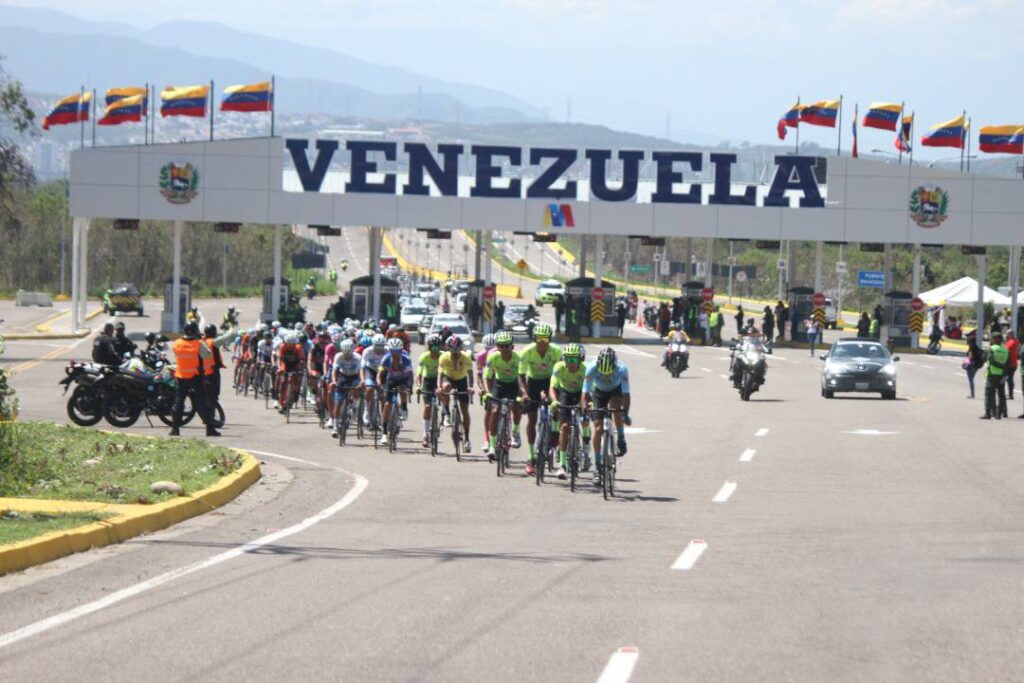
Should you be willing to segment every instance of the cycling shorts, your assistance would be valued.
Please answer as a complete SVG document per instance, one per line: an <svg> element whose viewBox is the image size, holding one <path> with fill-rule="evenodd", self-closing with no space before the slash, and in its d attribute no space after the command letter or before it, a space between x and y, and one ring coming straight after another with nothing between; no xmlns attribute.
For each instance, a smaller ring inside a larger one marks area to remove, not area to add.
<svg viewBox="0 0 1024 683"><path fill-rule="evenodd" d="M340 375L338 382L335 383L333 388L335 401L340 402L344 397L346 390L357 387L360 383L359 375Z"/></svg>
<svg viewBox="0 0 1024 683"><path fill-rule="evenodd" d="M429 403L432 394L436 391L438 378L436 377L423 377L421 384L421 392L424 397L423 399Z"/></svg>
<svg viewBox="0 0 1024 683"><path fill-rule="evenodd" d="M407 390L411 389L412 383L412 379L409 375L405 377L397 380L388 377L384 379L383 388L386 393L389 393L397 389L402 389Z"/></svg>
<svg viewBox="0 0 1024 683"><path fill-rule="evenodd" d="M302 365L300 360L289 362L284 360L280 360L278 371L282 373L291 372L296 372L302 370Z"/></svg>
<svg viewBox="0 0 1024 683"><path fill-rule="evenodd" d="M595 389L593 393L593 399L595 406L599 409L608 407L610 400L615 397L623 395L621 385L609 391L604 391Z"/></svg>
<svg viewBox="0 0 1024 683"><path fill-rule="evenodd" d="M568 422L571 418L571 412L564 407L567 406L578 406L580 403L582 392L569 392L559 388L557 391L557 402L563 406L558 409L557 419L562 422Z"/></svg>
<svg viewBox="0 0 1024 683"><path fill-rule="evenodd" d="M527 390L529 401L527 408L527 414L535 414L539 407L539 401L541 401L541 394L549 389L550 383L550 378L539 379L527 378Z"/></svg>
<svg viewBox="0 0 1024 683"><path fill-rule="evenodd" d="M368 372L365 380L364 381L365 386L369 387L373 387L377 386L376 373L374 372Z"/></svg>
<svg viewBox="0 0 1024 683"><path fill-rule="evenodd" d="M491 396L498 399L504 399L515 400L519 395L519 387L518 383L512 382L509 383L497 381L494 384L494 390Z"/></svg>
<svg viewBox="0 0 1024 683"><path fill-rule="evenodd" d="M464 377L462 379L456 380L446 377L446 381L450 383L454 392L460 392L458 396L458 401L464 405L468 405L470 397L467 392L468 390L468 378Z"/></svg>

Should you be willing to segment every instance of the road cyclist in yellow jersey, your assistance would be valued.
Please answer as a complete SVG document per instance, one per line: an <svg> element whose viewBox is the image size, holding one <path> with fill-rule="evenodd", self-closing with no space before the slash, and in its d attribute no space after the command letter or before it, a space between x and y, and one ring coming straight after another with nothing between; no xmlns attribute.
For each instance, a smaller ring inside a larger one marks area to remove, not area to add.
<svg viewBox="0 0 1024 683"><path fill-rule="evenodd" d="M561 359L561 350L557 345L551 344L552 330L550 325L543 323L535 325L533 332L534 343L527 346L520 354L519 381L522 395L528 399L527 410L527 433L529 453L529 461L525 470L528 476L534 474L537 416L540 403L548 400L550 380L554 367Z"/></svg>
<svg viewBox="0 0 1024 683"><path fill-rule="evenodd" d="M469 404L473 386L473 359L463 351L463 340L457 335L450 335L444 344L445 350L440 357L438 362L443 404L448 407L450 394L455 391L460 409L461 421L456 419L453 412L453 437L456 447L456 455L458 459L460 445L465 453L471 453ZM461 422L462 434L458 433L459 422Z"/></svg>
<svg viewBox="0 0 1024 683"><path fill-rule="evenodd" d="M439 335L433 334L426 341L427 350L418 358L416 377L416 391L424 396L423 423L423 433L422 444L424 448L430 447L430 432L432 417L432 399L437 386L442 342Z"/></svg>
<svg viewBox="0 0 1024 683"><path fill-rule="evenodd" d="M504 399L516 401L512 406L513 423L512 432L512 448L519 448L521 444L520 432L521 410L519 403L520 389L518 381L520 364L520 355L515 351L512 333L506 329L495 334L496 353L488 355L483 377L486 383L487 397L500 400ZM496 428L500 407L496 402L487 400L487 432L489 436L489 446L488 459L493 462L497 441Z"/></svg>
<svg viewBox="0 0 1024 683"><path fill-rule="evenodd" d="M583 361L584 352L581 344L571 343L562 348L562 360L555 365L550 381L549 394L553 399L551 407L559 433L558 446L558 469L555 476L560 479L566 479L567 449L572 425L573 415L572 406L580 406L586 371ZM584 412L582 416L582 470L587 471L590 467L589 449L590 427Z"/></svg>

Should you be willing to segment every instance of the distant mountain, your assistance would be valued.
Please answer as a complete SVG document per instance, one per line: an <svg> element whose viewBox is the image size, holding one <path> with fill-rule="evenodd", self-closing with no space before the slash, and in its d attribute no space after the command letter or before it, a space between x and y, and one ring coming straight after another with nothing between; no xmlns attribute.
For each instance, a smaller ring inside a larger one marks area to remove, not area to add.
<svg viewBox="0 0 1024 683"><path fill-rule="evenodd" d="M265 79L272 74L278 75L279 111L330 111L340 114L395 119L425 119L476 122L518 122L541 119L544 113L525 101L502 92L471 85L438 80L398 68L363 61L332 51L237 31L216 23L176 22L144 30L120 23L86 21L59 11L0 5L0 49L7 59L7 68L34 91L64 93L85 85L100 88L131 83L181 84L202 83L212 76L224 85Z"/></svg>

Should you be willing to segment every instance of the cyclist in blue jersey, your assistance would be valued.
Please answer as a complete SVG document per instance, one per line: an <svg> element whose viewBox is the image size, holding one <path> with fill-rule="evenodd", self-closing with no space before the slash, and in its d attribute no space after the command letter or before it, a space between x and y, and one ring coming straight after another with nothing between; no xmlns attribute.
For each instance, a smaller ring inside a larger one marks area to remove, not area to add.
<svg viewBox="0 0 1024 683"><path fill-rule="evenodd" d="M377 372L377 381L383 392L383 424L387 424L390 417L391 405L390 396L392 392L402 390L400 397L403 421L407 418L407 406L408 394L411 390L415 369L409 356L404 350L404 346L401 338L394 338L387 340L387 357L380 365Z"/></svg>
<svg viewBox="0 0 1024 683"><path fill-rule="evenodd" d="M616 427L618 456L624 456L628 450L624 434L624 424L629 424L630 393L628 368L616 358L614 350L610 347L601 351L593 364L587 367L583 385L582 404L589 407L593 406L598 409L609 408L617 411L612 414ZM603 455L600 449L604 431L602 420L594 420L593 444L596 463L601 464ZM600 467L596 468L595 483L599 483Z"/></svg>

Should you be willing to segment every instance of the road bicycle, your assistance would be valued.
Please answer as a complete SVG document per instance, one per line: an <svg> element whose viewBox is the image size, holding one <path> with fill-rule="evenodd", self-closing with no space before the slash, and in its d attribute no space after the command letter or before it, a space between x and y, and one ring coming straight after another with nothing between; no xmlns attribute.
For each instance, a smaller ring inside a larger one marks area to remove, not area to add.
<svg viewBox="0 0 1024 683"><path fill-rule="evenodd" d="M603 431L600 448L595 455L595 474L601 477L601 485L604 499L608 500L613 497L618 456L614 441L614 436L616 432L612 413L624 411L620 408L606 408L593 408L590 412L591 418L595 424L600 421Z"/></svg>
<svg viewBox="0 0 1024 683"><path fill-rule="evenodd" d="M286 418L286 423L290 423L292 405L297 402L298 398L296 393L299 389L298 385L301 383L301 379L304 374L302 371L286 371L282 379L279 402L282 411Z"/></svg>
<svg viewBox="0 0 1024 683"><path fill-rule="evenodd" d="M455 391L447 392L452 397L451 422L452 437L456 460L461 463L461 460L464 438L464 431L462 425L462 412L461 407L458 403L458 396L469 396L473 393L470 389L469 391Z"/></svg>
<svg viewBox="0 0 1024 683"><path fill-rule="evenodd" d="M439 439L441 426L441 413L442 407L438 396L439 392L436 390L432 392L427 392L429 399L423 399L429 401L430 415L430 423L428 429L428 438L431 456L435 457L438 452ZM423 392L418 392L418 395L423 395Z"/></svg>
<svg viewBox="0 0 1024 683"><path fill-rule="evenodd" d="M401 430L402 424L400 394L408 394L408 390L395 387L390 387L388 391L387 401L390 406L389 416L386 425L384 426L385 434L388 439L389 451L394 453L397 449L398 436Z"/></svg>
<svg viewBox="0 0 1024 683"><path fill-rule="evenodd" d="M339 446L344 446L347 436L348 428L351 420L352 404L349 393L358 388L351 386L343 390L344 392L342 400L334 405L334 410L335 428L338 434ZM359 432L361 432L361 423Z"/></svg>
<svg viewBox="0 0 1024 683"><path fill-rule="evenodd" d="M517 401L513 399L504 398L500 399L492 397L489 399L499 412L495 434L496 440L495 457L498 477L502 477L506 472L509 466L510 452L512 445L512 407Z"/></svg>
<svg viewBox="0 0 1024 683"><path fill-rule="evenodd" d="M536 483L539 487L543 483L545 467L549 470L554 470L554 454L555 450L552 446L552 424L550 412L550 401L533 401L539 405L534 444L535 448L535 473Z"/></svg>
<svg viewBox="0 0 1024 683"><path fill-rule="evenodd" d="M585 455L584 450L584 440L582 434L582 417L584 410L583 406L576 405L572 406L560 406L570 414L570 430L566 452L567 463L569 467L570 485L570 491L575 492L577 479L583 467Z"/></svg>

